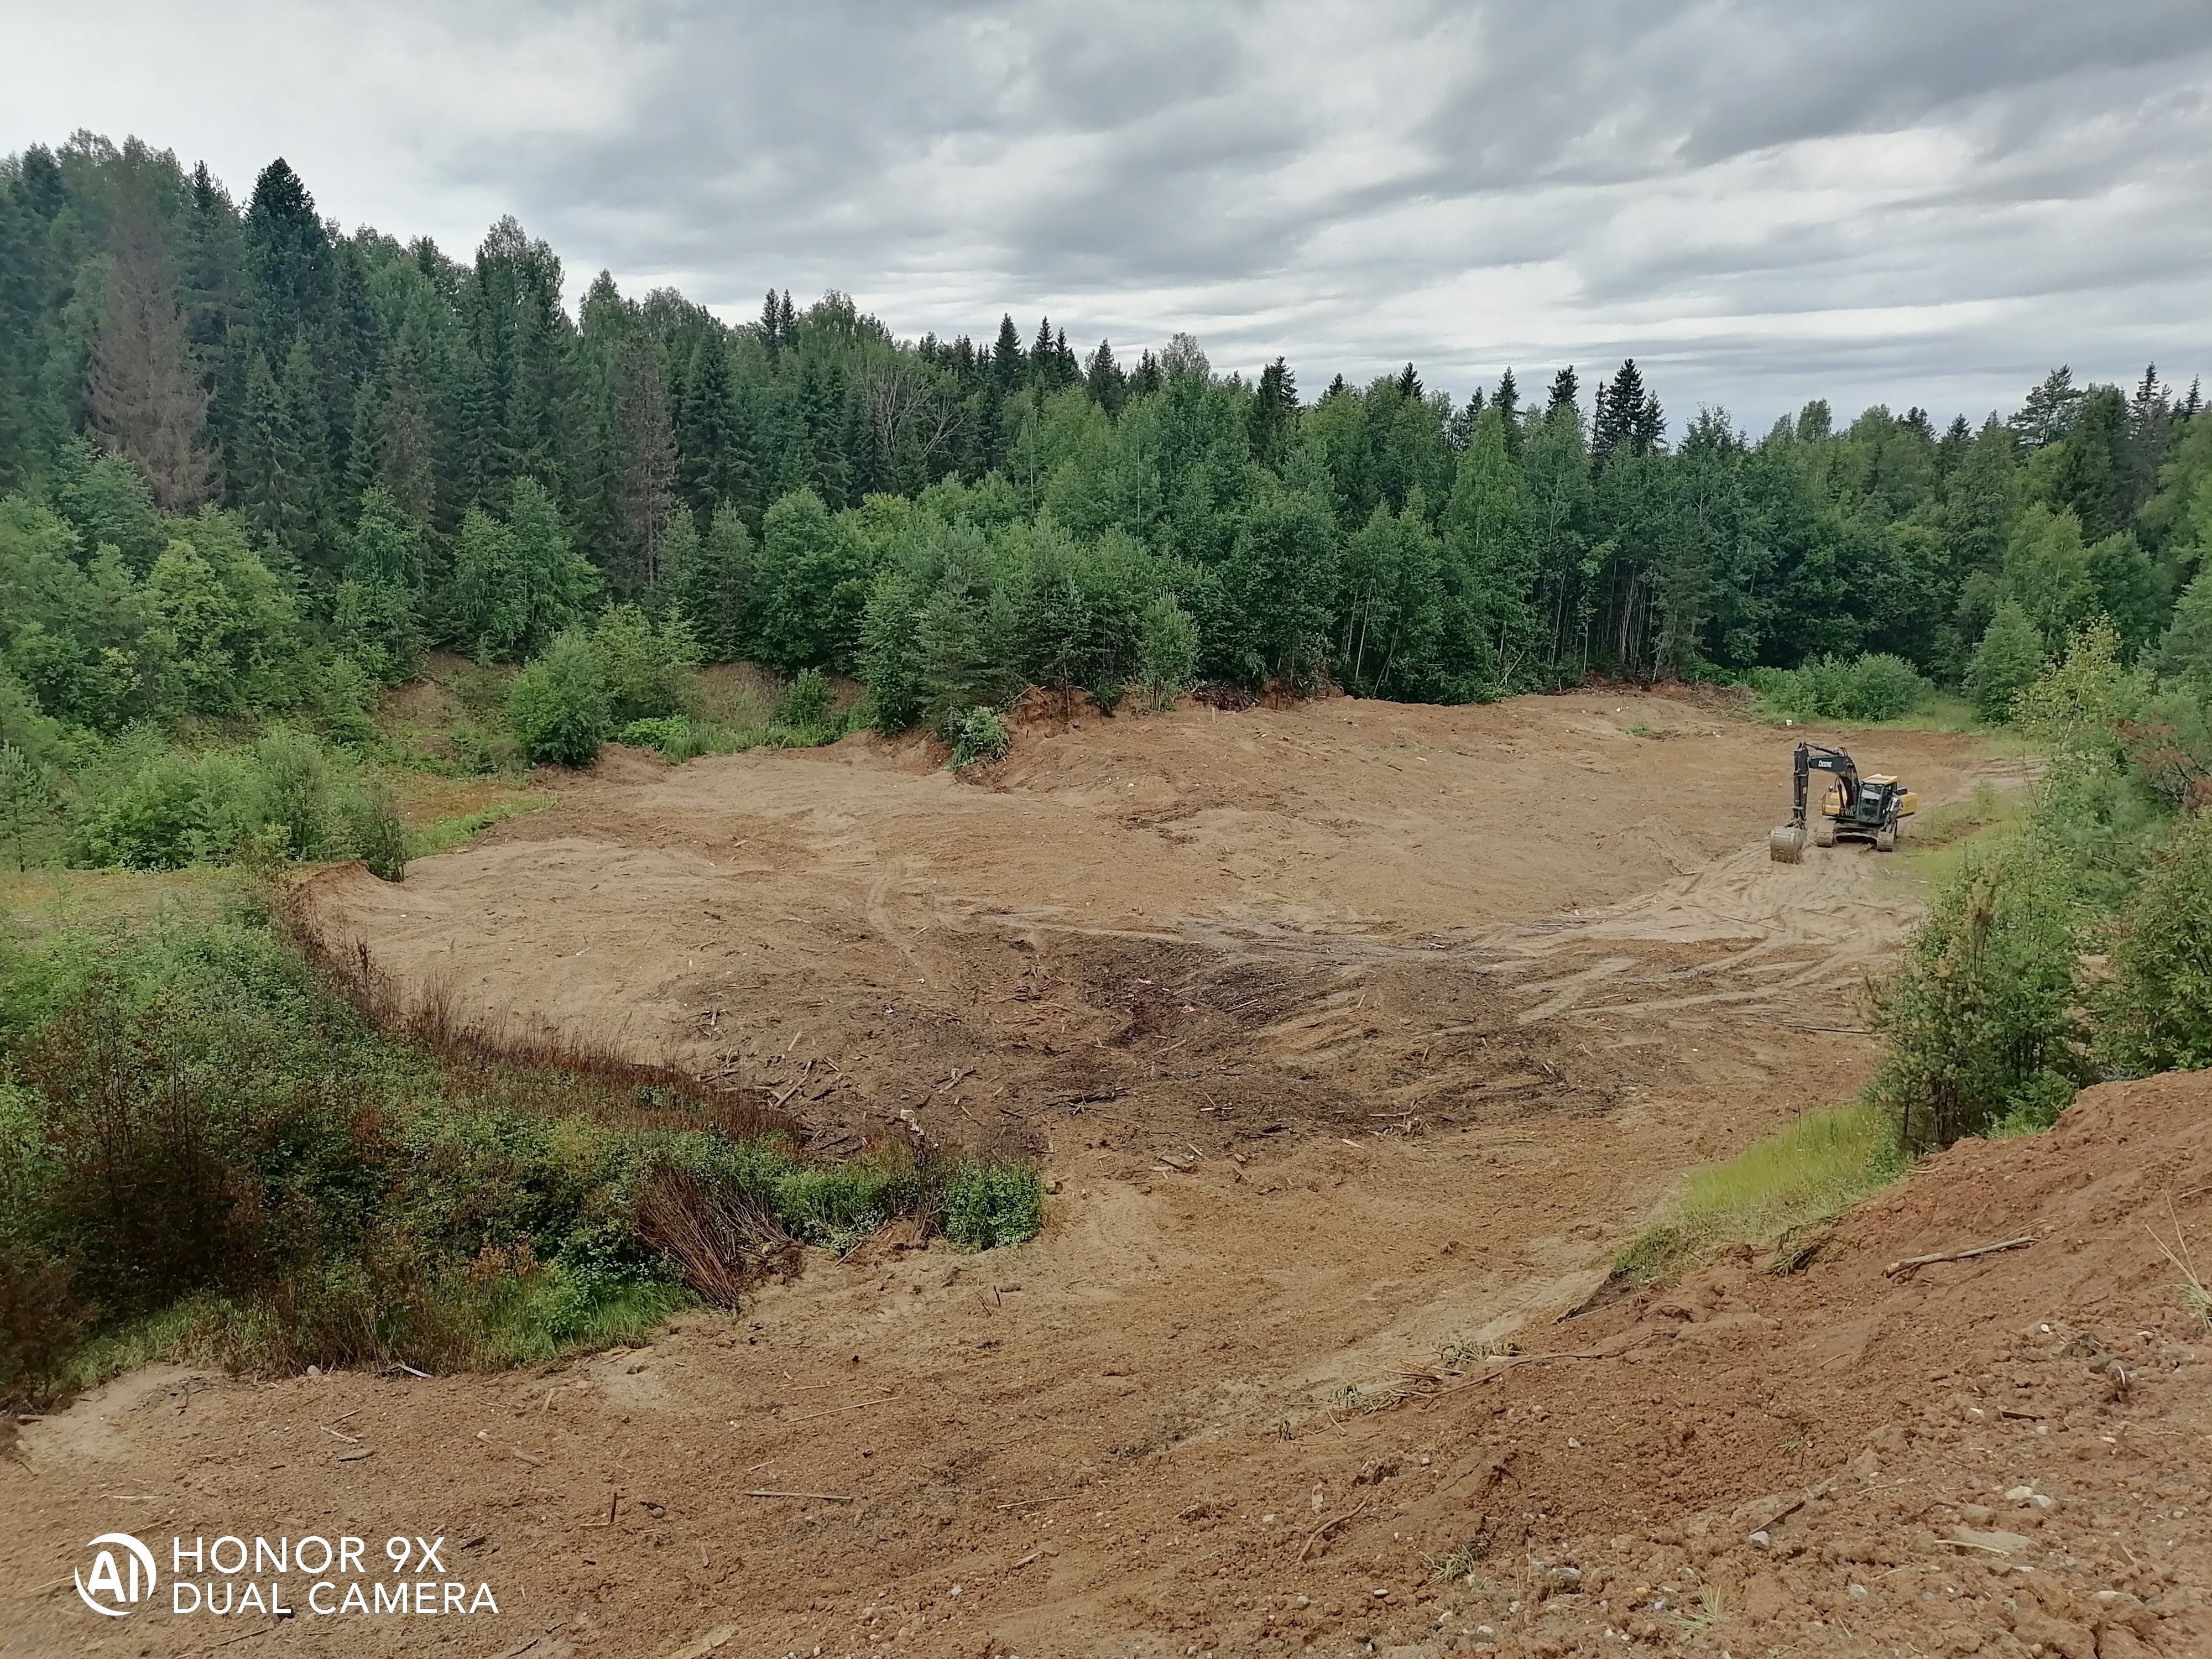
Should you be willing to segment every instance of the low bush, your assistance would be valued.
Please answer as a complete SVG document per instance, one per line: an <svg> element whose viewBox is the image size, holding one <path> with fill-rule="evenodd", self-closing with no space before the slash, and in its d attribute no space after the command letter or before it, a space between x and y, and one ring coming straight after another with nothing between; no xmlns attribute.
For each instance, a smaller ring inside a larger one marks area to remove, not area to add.
<svg viewBox="0 0 2212 1659"><path fill-rule="evenodd" d="M2212 815L2201 811L2185 817L2147 872L2121 916L2109 958L2110 974L2097 998L2099 1054L2107 1063L2130 1074L2212 1066Z"/></svg>
<svg viewBox="0 0 2212 1659"><path fill-rule="evenodd" d="M1814 659L1793 670L1758 670L1752 676L1763 708L1771 714L1803 720L1878 721L1897 719L1914 711L1926 701L1933 688L1904 659L1887 653L1866 653L1851 661L1829 656Z"/></svg>
<svg viewBox="0 0 2212 1659"><path fill-rule="evenodd" d="M949 765L957 771L975 764L991 763L1004 757L1010 747L1010 738L1000 715L988 708L972 708L959 723L952 744Z"/></svg>
<svg viewBox="0 0 2212 1659"><path fill-rule="evenodd" d="M509 696L508 714L516 739L526 761L576 767L589 766L611 728L611 704L604 671L588 635L574 628L556 638L544 656L529 664L515 677Z"/></svg>
<svg viewBox="0 0 2212 1659"><path fill-rule="evenodd" d="M2023 835L1980 855L1967 854L1911 938L1896 975L1869 994L1871 1020L1889 1049L1869 1087L1869 1098L1892 1117L1899 1146L1914 1155L1948 1145L1962 1136L2045 1127L2087 1079L2077 969L2079 915L2068 872L2034 836Z"/></svg>
<svg viewBox="0 0 2212 1659"><path fill-rule="evenodd" d="M833 691L825 676L819 670L809 668L795 677L781 699L776 715L776 724L793 729L805 730L826 727L830 723Z"/></svg>

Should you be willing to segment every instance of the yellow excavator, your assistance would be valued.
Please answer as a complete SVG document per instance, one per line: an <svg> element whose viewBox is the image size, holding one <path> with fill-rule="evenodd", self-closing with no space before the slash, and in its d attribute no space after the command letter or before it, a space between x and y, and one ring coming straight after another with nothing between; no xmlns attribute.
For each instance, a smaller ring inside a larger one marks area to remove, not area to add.
<svg viewBox="0 0 2212 1659"><path fill-rule="evenodd" d="M1893 851L1904 819L1917 811L1917 798L1898 778L1884 775L1860 775L1850 757L1843 750L1799 742L1794 753L1792 816L1790 823L1769 832L1770 859L1777 862L1797 864L1808 838L1814 845L1826 848L1849 839L1870 842L1878 852ZM1816 814L1810 810L1810 776L1817 770L1827 779Z"/></svg>

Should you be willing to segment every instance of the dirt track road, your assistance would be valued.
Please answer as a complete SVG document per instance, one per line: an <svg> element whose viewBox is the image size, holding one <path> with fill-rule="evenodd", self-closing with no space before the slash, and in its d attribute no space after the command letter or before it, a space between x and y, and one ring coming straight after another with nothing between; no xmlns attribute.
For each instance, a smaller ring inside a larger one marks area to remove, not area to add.
<svg viewBox="0 0 2212 1659"><path fill-rule="evenodd" d="M1320 1652L1438 1638L1410 1608L1456 1520L1395 1522L1375 1470L1461 1456L1473 1429L1462 1411L1375 1408L1484 1342L1552 1347L1549 1322L1582 1300L1674 1180L1851 1086L1869 1060L1849 993L1911 923L1909 885L1874 853L1846 848L1771 866L1762 840L1786 795L1789 736L1670 698L1576 696L1452 710L1333 701L1285 712L1187 713L1028 733L988 785L957 781L876 740L662 767L620 757L467 850L418 862L397 888L344 871L319 879L317 925L471 1020L615 1042L782 1099L831 1150L918 1121L936 1139L1031 1146L1059 1184L1043 1236L1023 1249L965 1258L884 1237L765 1291L743 1316L689 1315L655 1346L527 1376L228 1381L153 1370L124 1380L25 1437L33 1471L0 1470L18 1521L0 1551L10 1585L43 1584L95 1532L446 1534L500 1596L499 1617L284 1621L240 1652L665 1655L726 1625L732 1655L1273 1652L1261 1614L1295 1607ZM0 1654L198 1652L247 1626L166 1618L93 1631L65 1582L58 1594L10 1595ZM1885 732L1851 746L1939 801L1997 773L1960 739ZM1668 1502L1717 1501L1746 1471L1730 1463ZM1582 1510L1627 1515L1634 1502L1584 1492Z"/></svg>

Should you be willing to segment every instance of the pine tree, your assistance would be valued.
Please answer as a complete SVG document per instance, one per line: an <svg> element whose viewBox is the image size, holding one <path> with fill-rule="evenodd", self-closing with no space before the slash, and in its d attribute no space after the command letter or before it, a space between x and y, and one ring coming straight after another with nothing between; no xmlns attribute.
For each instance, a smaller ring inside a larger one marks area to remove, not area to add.
<svg viewBox="0 0 2212 1659"><path fill-rule="evenodd" d="M759 336L771 359L776 356L783 343L781 331L778 295L772 287L765 296L758 327Z"/></svg>
<svg viewBox="0 0 2212 1659"><path fill-rule="evenodd" d="M2172 428L2173 412L2171 390L2159 380L2155 363L2148 365L2129 406L2128 458L2129 490L2125 513L2131 519L2156 492L2159 470Z"/></svg>
<svg viewBox="0 0 2212 1659"><path fill-rule="evenodd" d="M2070 367L2063 365L2048 374L2044 381L2030 392L2024 405L2010 422L2025 448L2034 450L2061 441L2069 433L2085 392L2073 385Z"/></svg>
<svg viewBox="0 0 2212 1659"><path fill-rule="evenodd" d="M799 343L797 319L789 289L782 290L779 302L777 318L777 339L780 349L795 349Z"/></svg>

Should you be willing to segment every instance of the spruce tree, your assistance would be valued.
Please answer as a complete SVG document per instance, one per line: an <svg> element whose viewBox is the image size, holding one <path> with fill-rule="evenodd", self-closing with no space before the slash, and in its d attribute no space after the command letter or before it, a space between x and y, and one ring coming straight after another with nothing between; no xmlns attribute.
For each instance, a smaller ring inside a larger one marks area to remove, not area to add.
<svg viewBox="0 0 2212 1659"><path fill-rule="evenodd" d="M1522 434L1517 383L1513 370L1509 367L1504 371L1490 405L1499 416L1507 453L1518 456Z"/></svg>
<svg viewBox="0 0 2212 1659"><path fill-rule="evenodd" d="M1459 459L1453 489L1441 519L1447 604L1443 665L1462 696L1490 697L1503 695L1528 652L1536 630L1529 599L1537 572L1526 482L1506 448L1504 413L1494 406L1479 416L1468 447Z"/></svg>
<svg viewBox="0 0 2212 1659"><path fill-rule="evenodd" d="M295 336L285 361L281 392L297 458L300 525L295 538L284 543L289 551L305 564L329 565L328 528L333 495L328 428L313 356L304 333Z"/></svg>
<svg viewBox="0 0 2212 1659"><path fill-rule="evenodd" d="M1637 447L1638 426L1644 415L1646 396L1640 372L1632 358L1625 360L1604 390L1594 428L1591 447L1594 456L1601 465L1620 455L1640 453Z"/></svg>
<svg viewBox="0 0 2212 1659"><path fill-rule="evenodd" d="M733 507L725 502L715 508L705 537L696 538L696 547L672 575L679 612L688 623L706 661L736 661L746 654L751 625L754 543L743 519Z"/></svg>
<svg viewBox="0 0 2212 1659"><path fill-rule="evenodd" d="M1547 419L1564 409L1573 411L1577 422L1580 417L1578 400L1579 383L1576 370L1571 366L1559 370L1555 374L1550 386L1546 410Z"/></svg>
<svg viewBox="0 0 2212 1659"><path fill-rule="evenodd" d="M750 500L753 492L727 351L720 335L703 336L694 349L678 404L677 428L680 489L685 502L702 518L712 512L718 502Z"/></svg>
<svg viewBox="0 0 2212 1659"><path fill-rule="evenodd" d="M201 441L209 398L196 374L171 263L152 204L141 196L127 200L113 229L106 303L88 362L85 402L92 428L109 445L139 466L164 510L181 513L198 504L209 493L215 458Z"/></svg>
<svg viewBox="0 0 2212 1659"><path fill-rule="evenodd" d="M1250 446L1254 457L1264 465L1273 466L1279 462L1280 447L1297 415L1298 405L1295 375L1281 356L1261 370L1249 415Z"/></svg>
<svg viewBox="0 0 2212 1659"><path fill-rule="evenodd" d="M1042 392L1054 391L1056 361L1052 329L1048 317L1042 319L1036 337L1029 352L1029 383Z"/></svg>
<svg viewBox="0 0 2212 1659"><path fill-rule="evenodd" d="M237 458L234 461L234 480L247 523L264 539L295 552L307 538L311 521L305 465L289 400L263 354L258 348L249 360Z"/></svg>
<svg viewBox="0 0 2212 1659"><path fill-rule="evenodd" d="M673 430L657 352L641 331L625 343L615 365L613 434L618 482L619 541L609 574L617 593L629 597L651 589L659 580L660 551L676 503L677 458Z"/></svg>
<svg viewBox="0 0 2212 1659"><path fill-rule="evenodd" d="M1091 399L1110 416L1118 416L1123 404L1127 386L1126 378L1114 357L1109 341L1103 339L1085 366L1085 381Z"/></svg>
<svg viewBox="0 0 2212 1659"><path fill-rule="evenodd" d="M993 349L992 364L994 383L1002 397L1011 395L1025 380L1025 358L1018 333L1009 314L1003 314L1000 327Z"/></svg>
<svg viewBox="0 0 2212 1659"><path fill-rule="evenodd" d="M274 359L280 358L300 332L321 317L332 288L332 249L328 233L303 182L281 156L259 173L244 220L244 237L258 344Z"/></svg>

